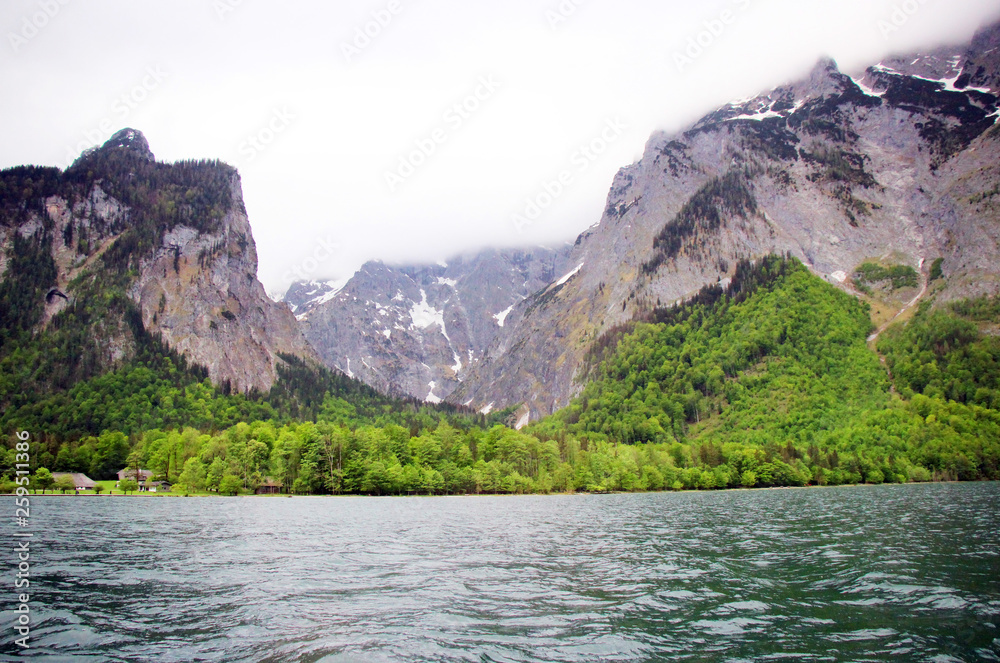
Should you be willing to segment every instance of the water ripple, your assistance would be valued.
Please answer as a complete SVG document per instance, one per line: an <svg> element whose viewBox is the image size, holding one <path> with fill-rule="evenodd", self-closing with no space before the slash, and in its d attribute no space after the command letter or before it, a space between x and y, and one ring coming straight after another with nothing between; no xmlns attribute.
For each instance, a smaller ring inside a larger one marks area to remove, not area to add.
<svg viewBox="0 0 1000 663"><path fill-rule="evenodd" d="M609 661L870 661L894 659L937 661L1000 660L1000 484L970 484L648 495L409 499L39 499L34 514L35 654L45 661L137 661L253 663Z"/></svg>

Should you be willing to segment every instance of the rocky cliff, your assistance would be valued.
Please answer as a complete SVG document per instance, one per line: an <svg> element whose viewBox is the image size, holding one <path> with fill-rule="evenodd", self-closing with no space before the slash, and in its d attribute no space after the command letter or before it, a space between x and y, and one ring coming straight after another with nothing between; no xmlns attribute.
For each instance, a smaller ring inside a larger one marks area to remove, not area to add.
<svg viewBox="0 0 1000 663"><path fill-rule="evenodd" d="M191 362L205 367L214 383L241 391L270 389L276 379L280 352L315 359L288 307L269 300L256 276L257 256L237 171L217 162L187 162L169 165L156 162L142 133L124 129L100 148L86 153L64 173L51 169L22 168L5 171L0 196L0 280L24 277L7 271L17 241L41 248L53 260L53 273L46 276L44 312L36 327L41 331L51 324L71 324L56 316L80 303L103 313L97 326L89 330L92 341L101 348L94 360L106 370L132 358L135 350L134 328L130 328L128 305L115 301L119 291L125 294L140 314L143 331L156 335ZM95 306L95 298L107 303Z"/></svg>
<svg viewBox="0 0 1000 663"><path fill-rule="evenodd" d="M448 398L508 323L510 312L520 303L555 279L563 267L569 247L556 250L540 248L529 250L488 250L477 254L457 257L441 264L397 267L377 262L367 263L347 283L299 283L292 286L285 298L301 320L307 338L327 364L380 389L433 402Z"/></svg>
<svg viewBox="0 0 1000 663"><path fill-rule="evenodd" d="M513 308L501 333L450 398L479 407L524 404L522 423L563 407L580 388L582 361L593 341L610 328L649 309L686 299L706 284L729 279L738 259L787 252L833 283L850 290L850 275L866 259L887 260L926 272L930 261L943 257L944 285L938 294L939 300L998 291L1000 148L998 96L1000 89L1000 27L994 26L979 33L971 45L889 59L851 77L830 61L820 62L807 79L719 109L677 135L653 134L639 162L621 170L615 179L600 223L579 237L569 257L565 276Z"/></svg>

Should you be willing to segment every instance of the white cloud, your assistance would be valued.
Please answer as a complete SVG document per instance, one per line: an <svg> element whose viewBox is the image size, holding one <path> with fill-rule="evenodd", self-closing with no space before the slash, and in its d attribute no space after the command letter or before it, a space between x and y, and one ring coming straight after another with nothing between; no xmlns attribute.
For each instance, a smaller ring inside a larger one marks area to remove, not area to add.
<svg viewBox="0 0 1000 663"><path fill-rule="evenodd" d="M527 0L485 4L451 0L404 1L390 24L350 63L340 49L386 2L243 2L221 20L208 0L178 0L149 7L125 0L106 0L100 3L69 3L16 54L4 38L0 82L7 91L0 100L1 167L27 163L56 164L115 108L115 100L141 82L147 67L159 66L170 75L122 120L145 133L160 160L219 157L239 166L261 261L260 276L270 292L284 289L283 275L312 252L318 239L333 237L343 250L318 279L349 277L364 259L433 261L454 252L486 246L569 240L599 219L614 172L639 156L651 131L678 129L715 107L805 74L822 54L832 55L848 71L877 61L890 52L969 39L977 26L997 16L995 0L925 1L888 40L879 27L902 2L875 0L805 3L800 0L722 0L700 4L671 0L590 0L555 31L544 14L558 2ZM518 234L509 219L545 179L554 177L580 146L599 132L608 116L625 118L629 128L525 234ZM441 123L450 106L465 97L480 77L493 75L503 84L394 194L385 186L384 171ZM673 55L728 9L736 16L693 63L679 72ZM239 146L269 123L277 109L288 109L295 119L250 160ZM14 32L37 8L36 1L8 0L0 10L0 26Z"/></svg>

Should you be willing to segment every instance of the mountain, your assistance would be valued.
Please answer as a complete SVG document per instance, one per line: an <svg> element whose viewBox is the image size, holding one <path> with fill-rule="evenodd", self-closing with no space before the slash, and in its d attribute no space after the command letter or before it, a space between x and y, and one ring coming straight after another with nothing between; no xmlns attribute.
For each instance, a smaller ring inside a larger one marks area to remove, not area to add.
<svg viewBox="0 0 1000 663"><path fill-rule="evenodd" d="M306 336L326 364L384 391L408 395L434 403L448 398L509 322L509 316L517 305L557 278L564 266L569 247L559 249L489 250L452 259L446 263L412 266L390 266L377 261L366 264L346 283L295 283L284 297L301 322Z"/></svg>
<svg viewBox="0 0 1000 663"><path fill-rule="evenodd" d="M991 479L1000 476L1000 343L995 335L1000 299L986 297L938 306L922 305L906 323L893 325L873 348L868 339L872 324L867 303L812 274L798 260L780 255L740 262L729 285L710 284L683 305L659 308L604 335L586 357L588 383L569 406L521 431L542 440L578 440L581 448L610 450L625 461L599 460L576 468L575 481L593 491L632 489L637 485L708 489L724 487ZM896 286L907 287L912 274L899 272ZM635 454L630 448L646 448L647 454Z"/></svg>
<svg viewBox="0 0 1000 663"><path fill-rule="evenodd" d="M704 285L730 281L740 260L774 254L789 254L828 282L861 297L868 289L874 317L887 320L925 295L932 270L942 277L932 286L938 303L997 292L1000 281L998 208L1000 184L1000 131L997 127L1000 80L1000 24L981 30L970 45L885 60L852 77L841 72L832 60L821 61L806 79L718 109L679 134L655 133L640 160L616 175L601 222L580 236L570 254L565 275L513 308L502 331L449 399L479 408L522 405L521 424L566 406L586 382L585 358L595 342L610 330L656 308L692 298ZM917 288L885 288L885 298L867 288L863 276L874 273L915 273Z"/></svg>
<svg viewBox="0 0 1000 663"><path fill-rule="evenodd" d="M33 339L59 353L59 362L41 358L31 381L60 389L135 361L152 342L164 344L187 364L204 367L210 380L228 392L268 391L275 384L284 355L316 361L289 308L269 300L257 278L257 256L237 171L219 162L157 163L142 133L125 128L99 148L88 151L64 172L51 168L21 167L0 171L0 354L7 356Z"/></svg>
<svg viewBox="0 0 1000 663"><path fill-rule="evenodd" d="M349 278L341 281L303 281L293 283L280 300L287 304L292 312L300 319L317 307L329 301L338 294L348 284Z"/></svg>
<svg viewBox="0 0 1000 663"><path fill-rule="evenodd" d="M564 250L492 251L426 267L367 265L347 283L297 283L284 306L269 301L255 277L256 259L235 170L217 162L157 163L143 135L127 129L65 170L24 167L0 171L0 430L31 430L30 468L42 487L47 468L111 479L124 466L148 467L183 493L232 494L264 486L301 494L392 494L590 492L988 479L1000 478L1000 297L976 297L997 291L997 105L993 31L984 31L962 61L948 51L883 63L852 79L823 61L806 81L721 109L678 136L654 136L643 160L620 173L601 222ZM295 325L301 323L334 366L341 350L348 371L360 360L366 379L420 398L393 399L339 371L323 368ZM21 466L18 447L0 454L0 485L8 493Z"/></svg>

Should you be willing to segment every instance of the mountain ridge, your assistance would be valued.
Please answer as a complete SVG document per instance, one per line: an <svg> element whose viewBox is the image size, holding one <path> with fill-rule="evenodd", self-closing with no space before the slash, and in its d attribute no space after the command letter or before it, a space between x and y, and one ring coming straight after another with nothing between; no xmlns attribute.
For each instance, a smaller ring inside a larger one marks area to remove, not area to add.
<svg viewBox="0 0 1000 663"><path fill-rule="evenodd" d="M568 248L554 249L539 247L534 249L492 249L456 256L445 262L421 265L388 265L377 260L365 264L350 280L340 282L292 284L285 298L303 325L306 337L328 366L361 379L386 392L413 396L433 403L447 398L506 324L516 305L550 283L562 268Z"/></svg>
<svg viewBox="0 0 1000 663"><path fill-rule="evenodd" d="M317 361L287 308L269 300L256 276L257 256L237 170L217 161L157 163L143 134L133 129L121 129L101 147L84 152L66 171L29 167L2 171L0 241L0 281L9 280L9 288L17 288L16 281L35 277L7 269L16 241L29 244L45 264L51 262L51 274L36 275L47 294L44 301L23 301L24 308L40 308L37 324L27 325L41 333L74 325L74 320L90 319L89 349L82 360L89 365L79 376L119 367L136 354L135 322L195 365L205 366L211 381L227 390L267 392L275 383L282 353ZM96 306L94 298L106 300L109 305ZM135 313L140 319L126 324Z"/></svg>
<svg viewBox="0 0 1000 663"><path fill-rule="evenodd" d="M653 133L640 160L617 173L601 221L579 237L567 264L582 266L569 280L516 307L512 327L504 330L451 399L478 407L522 405L522 418L535 419L563 407L581 388L579 370L588 348L603 332L657 306L691 297L704 285L730 278L738 260L786 252L841 288L851 288L849 275L865 260L885 258L916 268L942 257L946 286L936 295L941 301L997 292L995 209L989 192L999 179L996 87L999 73L994 55L1000 43L1000 30L996 24L979 31L971 46L939 49L926 54L885 60L855 79L839 71L831 60L822 60L804 80L720 108L677 134Z"/></svg>

